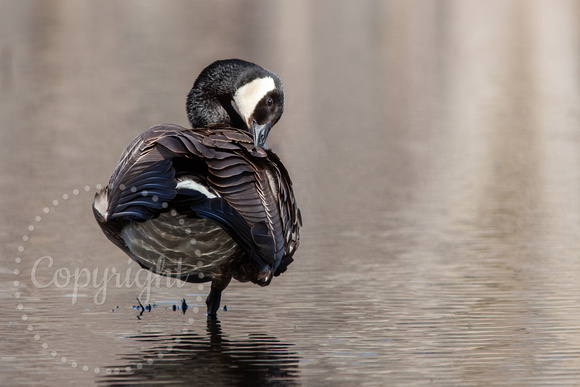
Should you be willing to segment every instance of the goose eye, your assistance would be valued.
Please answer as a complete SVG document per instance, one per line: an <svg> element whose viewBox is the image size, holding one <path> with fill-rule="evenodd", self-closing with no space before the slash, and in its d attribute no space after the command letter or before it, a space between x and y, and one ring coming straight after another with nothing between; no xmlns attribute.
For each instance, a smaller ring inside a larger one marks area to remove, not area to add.
<svg viewBox="0 0 580 387"><path fill-rule="evenodd" d="M268 106L272 106L273 104L273 100L272 98L268 98L266 102Z"/></svg>

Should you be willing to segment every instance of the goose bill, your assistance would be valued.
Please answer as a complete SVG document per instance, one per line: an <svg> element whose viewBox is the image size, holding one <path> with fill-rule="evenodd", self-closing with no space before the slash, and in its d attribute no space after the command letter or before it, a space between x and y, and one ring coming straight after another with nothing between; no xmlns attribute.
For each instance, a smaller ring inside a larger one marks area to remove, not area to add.
<svg viewBox="0 0 580 387"><path fill-rule="evenodd" d="M252 124L250 129L253 136L254 141L254 145L266 148L265 143L270 130L272 126L270 122L266 123L267 124L260 125L254 120Z"/></svg>

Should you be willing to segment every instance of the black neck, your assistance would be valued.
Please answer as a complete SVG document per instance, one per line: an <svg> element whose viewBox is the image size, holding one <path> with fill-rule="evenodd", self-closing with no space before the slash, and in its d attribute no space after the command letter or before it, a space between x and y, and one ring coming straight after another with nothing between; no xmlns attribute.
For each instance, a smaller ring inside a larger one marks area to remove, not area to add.
<svg viewBox="0 0 580 387"><path fill-rule="evenodd" d="M242 82L246 74L254 68L260 67L252 63L234 59L214 62L202 71L196 80L187 98L186 107L189 121L193 128L207 126L211 124L225 124L242 129L248 129L239 115L232 106L233 95Z"/></svg>

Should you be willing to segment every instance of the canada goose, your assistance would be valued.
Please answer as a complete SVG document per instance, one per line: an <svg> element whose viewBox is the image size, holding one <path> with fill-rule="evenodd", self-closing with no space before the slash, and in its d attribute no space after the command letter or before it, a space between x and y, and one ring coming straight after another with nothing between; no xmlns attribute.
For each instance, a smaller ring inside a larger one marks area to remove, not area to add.
<svg viewBox="0 0 580 387"><path fill-rule="evenodd" d="M301 218L295 199L289 174L277 155L266 148L265 142L271 128L281 117L284 105L283 86L277 75L255 64L237 59L215 61L201 72L188 95L186 106L188 117L193 129L167 124L155 126L143 132L126 148L107 186L94 197L93 210L96 220L107 237L144 268L160 274L195 283L211 281L211 290L206 301L209 318L214 318L220 305L221 293L233 278L264 286L287 269L298 246Z"/></svg>

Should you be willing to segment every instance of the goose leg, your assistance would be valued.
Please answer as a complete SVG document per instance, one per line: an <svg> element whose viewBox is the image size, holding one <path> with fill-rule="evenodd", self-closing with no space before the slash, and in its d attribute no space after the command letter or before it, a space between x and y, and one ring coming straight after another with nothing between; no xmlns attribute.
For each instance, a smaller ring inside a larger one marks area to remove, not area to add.
<svg viewBox="0 0 580 387"><path fill-rule="evenodd" d="M217 312L219 308L221 300L221 294L223 290L227 287L231 279L231 275L226 275L222 277L212 280L211 289L209 294L206 300L207 310L208 319L217 319Z"/></svg>

